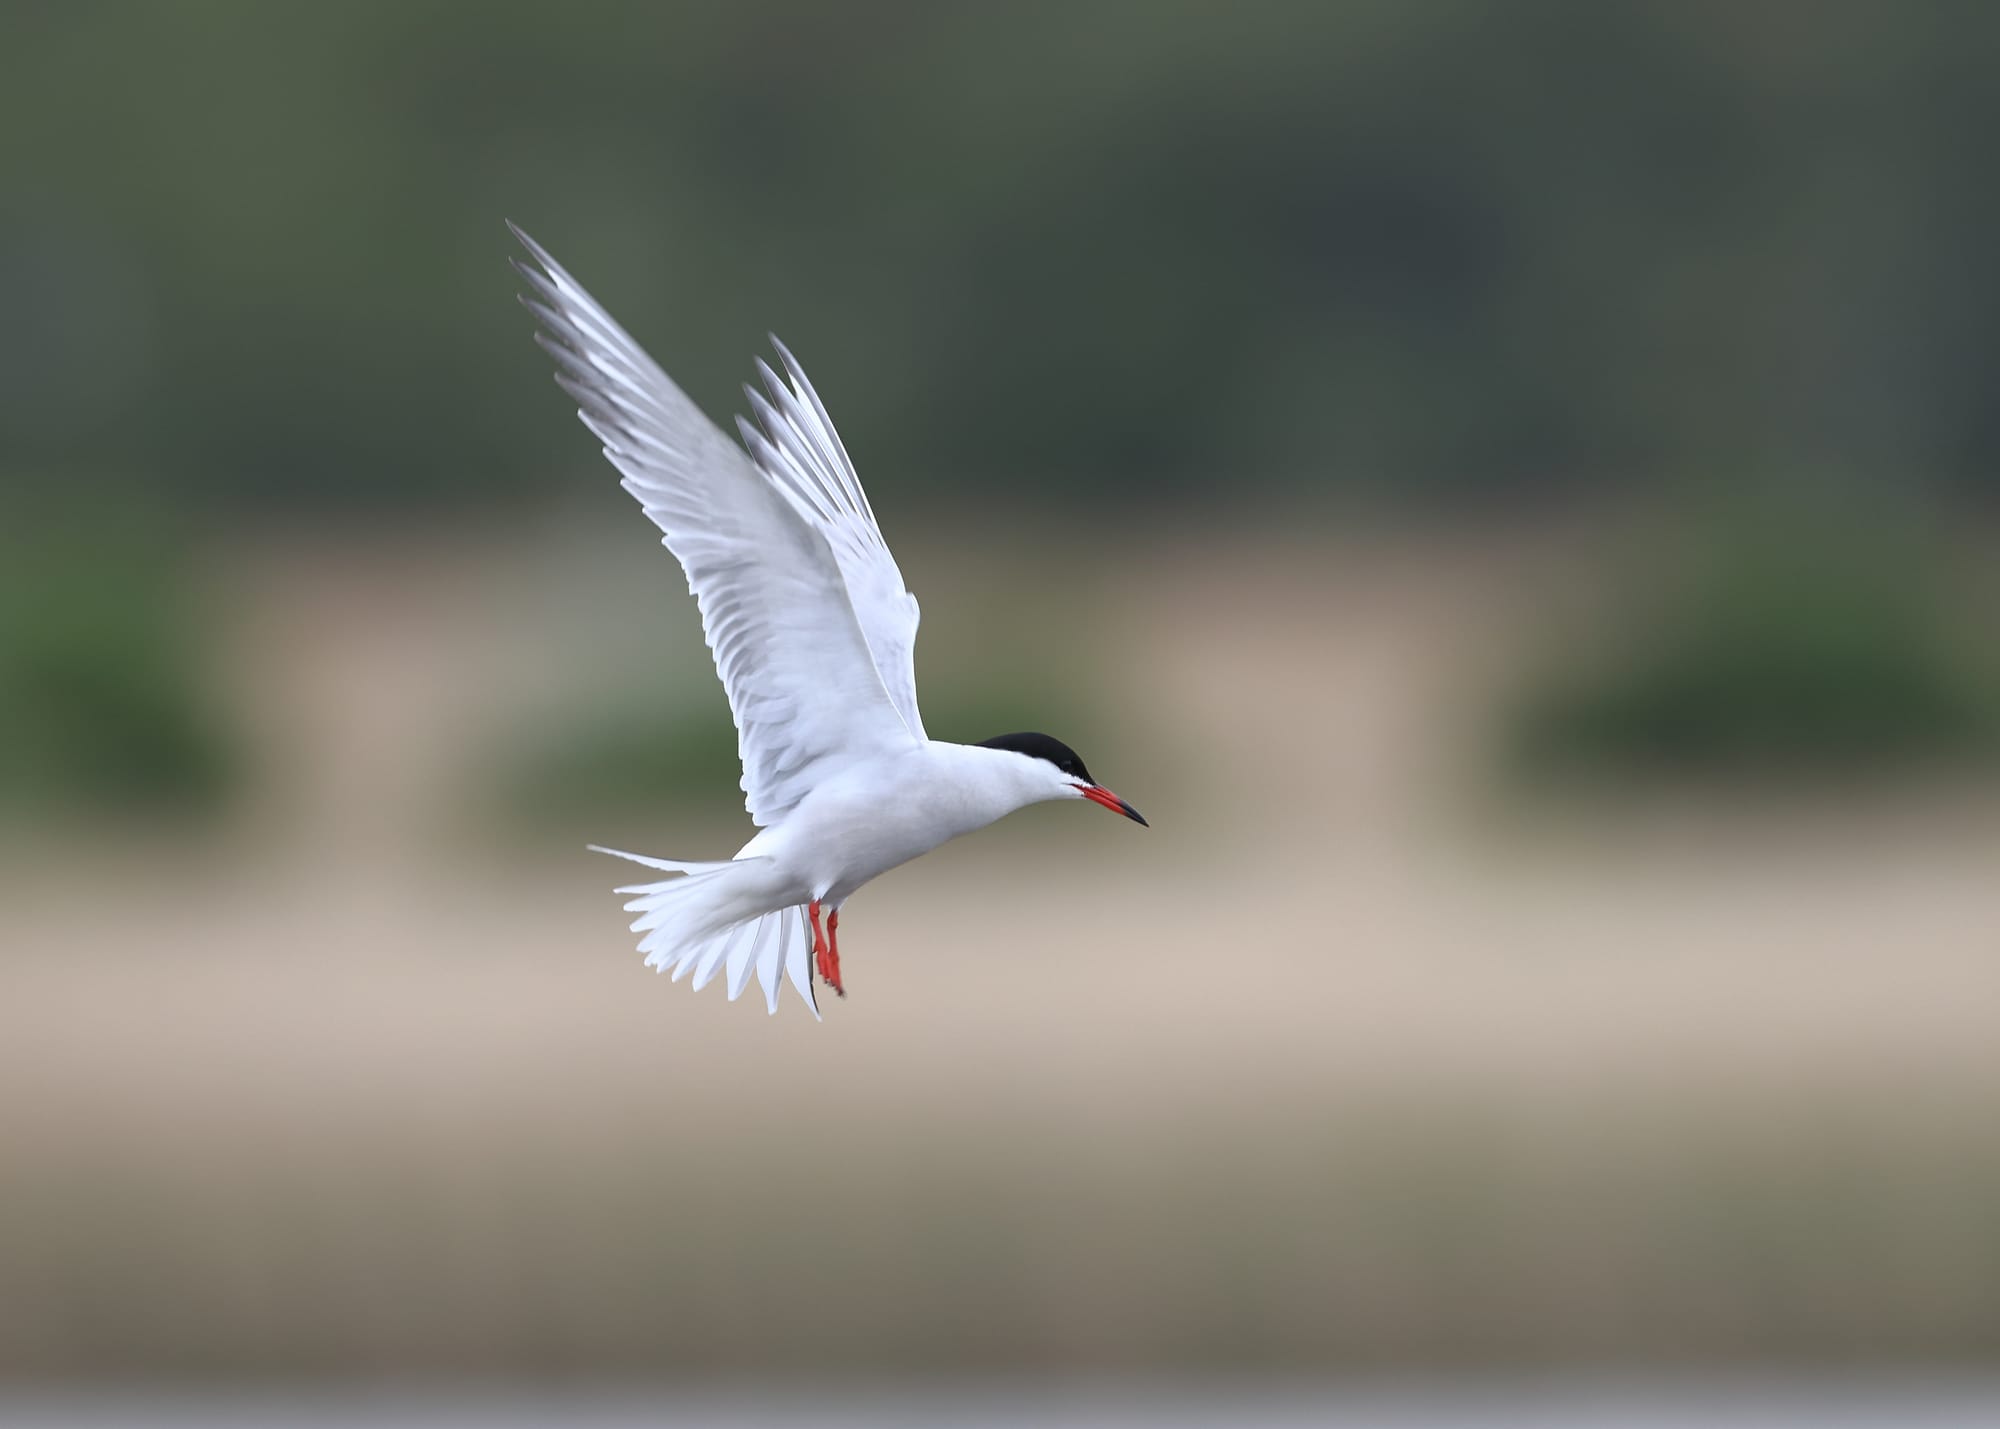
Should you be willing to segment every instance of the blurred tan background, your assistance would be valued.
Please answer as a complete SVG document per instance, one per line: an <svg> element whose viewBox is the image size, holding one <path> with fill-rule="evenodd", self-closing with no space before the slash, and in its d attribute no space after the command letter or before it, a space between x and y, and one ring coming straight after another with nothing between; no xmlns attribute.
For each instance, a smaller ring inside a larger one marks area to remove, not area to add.
<svg viewBox="0 0 2000 1429"><path fill-rule="evenodd" d="M1986 174L1999 20L1947 7L1381 6L1157 9L1110 1L1001 10L693 6L17 7L0 24L0 247L13 295L0 373L0 1391L431 1381L668 1385L1018 1377L1604 1375L1985 1376L2000 1357L2000 595L1993 373L2000 211ZM798 351L852 450L925 614L918 664L929 728L945 739L1040 727L1068 740L1154 827L1041 808L884 878L844 919L849 991L820 1024L645 973L591 840L678 857L724 857L746 836L728 718L681 578L555 391L514 299L503 213L539 237L725 423L767 329Z"/></svg>

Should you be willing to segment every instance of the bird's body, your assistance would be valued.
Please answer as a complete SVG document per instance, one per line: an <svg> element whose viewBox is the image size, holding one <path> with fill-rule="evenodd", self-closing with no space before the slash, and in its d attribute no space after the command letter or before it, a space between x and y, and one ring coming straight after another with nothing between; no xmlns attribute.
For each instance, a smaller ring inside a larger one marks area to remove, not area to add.
<svg viewBox="0 0 2000 1429"><path fill-rule="evenodd" d="M923 745L846 768L815 787L782 823L761 831L736 855L738 859L765 857L787 880L795 902L818 900L836 910L864 884L958 836L981 829L1042 795L1031 783L1032 769L1017 772L1018 756L981 746L926 739ZM883 817L885 808L901 811L894 819Z"/></svg>
<svg viewBox="0 0 2000 1429"><path fill-rule="evenodd" d="M730 442L554 260L516 228L537 266L518 262L562 385L687 574L738 729L747 809L761 829L729 862L693 863L604 850L678 876L625 889L648 964L701 985L725 972L732 1001L755 972L775 1012L782 972L818 1015L806 953L824 979L841 991L836 926L841 905L868 880L1035 801L1083 797L1144 823L1134 810L1093 780L1072 750L1043 734L1005 735L972 746L928 738L915 700L913 650L919 615L826 411L791 355L778 347L789 382L759 363L767 392L746 389L758 423L739 422L743 447Z"/></svg>

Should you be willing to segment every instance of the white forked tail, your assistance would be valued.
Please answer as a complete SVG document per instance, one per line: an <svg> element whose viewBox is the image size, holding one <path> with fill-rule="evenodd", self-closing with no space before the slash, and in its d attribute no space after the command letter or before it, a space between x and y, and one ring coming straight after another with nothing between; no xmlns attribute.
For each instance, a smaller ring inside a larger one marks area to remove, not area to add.
<svg viewBox="0 0 2000 1429"><path fill-rule="evenodd" d="M778 1007L781 973L788 978L817 1020L819 1016L812 985L812 941L804 906L771 907L772 892L768 859L756 858L710 863L665 860L592 845L591 849L679 875L659 882L621 887L614 891L633 896L624 908L638 915L631 929L643 935L638 945L647 966L672 973L674 982L692 973L694 988L700 989L723 971L730 1001L738 999L753 969L766 995L768 1011L774 1014Z"/></svg>

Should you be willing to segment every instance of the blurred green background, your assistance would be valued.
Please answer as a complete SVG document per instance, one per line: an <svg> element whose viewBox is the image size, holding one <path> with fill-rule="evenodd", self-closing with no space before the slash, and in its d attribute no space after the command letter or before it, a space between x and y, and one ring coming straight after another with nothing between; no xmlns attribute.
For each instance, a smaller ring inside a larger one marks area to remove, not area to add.
<svg viewBox="0 0 2000 1429"><path fill-rule="evenodd" d="M212 3L13 5L0 22L0 639L0 1375L17 1384L495 1376L690 1382L764 1373L923 1374L2000 1367L2000 579L1995 573L2000 206L1987 149L2000 126L2000 11L1941 5L1514 4L890 6ZM1040 810L898 875L853 906L850 997L819 1027L642 977L588 839L679 857L719 857L744 836L728 720L679 575L565 410L514 296L504 215L544 242L725 426L768 330L796 350L837 420L926 613L918 666L935 736L1050 729L1155 820L1150 834Z"/></svg>

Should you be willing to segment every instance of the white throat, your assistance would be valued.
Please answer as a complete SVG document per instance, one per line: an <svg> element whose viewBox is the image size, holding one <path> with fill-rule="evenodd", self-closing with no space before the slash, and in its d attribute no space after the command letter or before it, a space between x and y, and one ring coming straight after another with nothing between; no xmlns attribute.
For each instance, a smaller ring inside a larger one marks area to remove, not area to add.
<svg viewBox="0 0 2000 1429"><path fill-rule="evenodd" d="M1010 750L931 740L927 751L938 766L940 785L935 796L954 807L956 832L970 832L1031 804L1073 796L1071 785L1048 762Z"/></svg>

